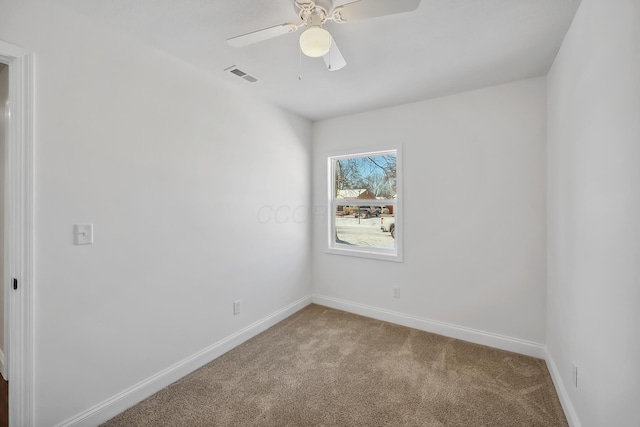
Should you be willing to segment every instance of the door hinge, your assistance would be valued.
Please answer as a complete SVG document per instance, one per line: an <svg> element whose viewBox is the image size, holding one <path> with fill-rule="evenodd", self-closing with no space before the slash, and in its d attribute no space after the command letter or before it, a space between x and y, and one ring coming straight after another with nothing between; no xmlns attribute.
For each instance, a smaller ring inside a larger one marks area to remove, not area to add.
<svg viewBox="0 0 640 427"><path fill-rule="evenodd" d="M15 277L13 280L13 289L16 290L18 289L18 281Z"/></svg>

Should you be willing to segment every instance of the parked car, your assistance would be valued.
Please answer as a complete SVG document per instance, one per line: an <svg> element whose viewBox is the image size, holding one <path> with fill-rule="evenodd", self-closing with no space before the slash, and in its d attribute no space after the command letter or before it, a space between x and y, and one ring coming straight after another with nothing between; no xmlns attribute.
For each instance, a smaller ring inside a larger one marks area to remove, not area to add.
<svg viewBox="0 0 640 427"><path fill-rule="evenodd" d="M395 238L395 217L393 216L384 216L380 218L380 227L383 232L390 232L392 237Z"/></svg>
<svg viewBox="0 0 640 427"><path fill-rule="evenodd" d="M360 217L364 218L377 217L379 216L381 212L381 208L376 206L358 206L360 207L355 207L353 208L355 217Z"/></svg>

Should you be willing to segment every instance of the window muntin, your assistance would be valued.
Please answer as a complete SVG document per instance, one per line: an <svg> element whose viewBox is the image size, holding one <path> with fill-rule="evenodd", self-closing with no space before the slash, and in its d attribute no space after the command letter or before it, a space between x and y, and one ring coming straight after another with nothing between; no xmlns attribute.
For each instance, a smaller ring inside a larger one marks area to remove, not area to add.
<svg viewBox="0 0 640 427"><path fill-rule="evenodd" d="M400 156L399 149L331 156L328 158L329 180L329 233L328 252L365 257L401 261L399 226L399 217L401 213L399 203L400 178L399 174Z"/></svg>

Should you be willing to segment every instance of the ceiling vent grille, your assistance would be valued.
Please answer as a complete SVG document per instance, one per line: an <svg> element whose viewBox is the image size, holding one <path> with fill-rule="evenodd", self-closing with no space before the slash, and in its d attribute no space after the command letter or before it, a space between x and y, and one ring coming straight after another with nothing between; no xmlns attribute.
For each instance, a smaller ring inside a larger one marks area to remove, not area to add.
<svg viewBox="0 0 640 427"><path fill-rule="evenodd" d="M233 66L226 68L225 71L227 71L242 79L251 83L255 83L259 80L255 77L241 70L234 65Z"/></svg>

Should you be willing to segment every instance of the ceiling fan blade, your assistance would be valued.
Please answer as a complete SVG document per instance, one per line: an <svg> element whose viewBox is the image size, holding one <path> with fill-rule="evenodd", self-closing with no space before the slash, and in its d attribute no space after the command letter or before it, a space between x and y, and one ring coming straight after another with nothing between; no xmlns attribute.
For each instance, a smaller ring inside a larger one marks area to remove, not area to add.
<svg viewBox="0 0 640 427"><path fill-rule="evenodd" d="M346 66L346 62L333 38L332 37L332 42L330 50L327 54L322 57L327 67L331 71L336 71L341 69Z"/></svg>
<svg viewBox="0 0 640 427"><path fill-rule="evenodd" d="M359 19L364 19L413 11L417 9L421 0L359 0L336 8L333 13L334 20L341 22L346 22Z"/></svg>
<svg viewBox="0 0 640 427"><path fill-rule="evenodd" d="M282 24L276 26L248 33L227 39L227 43L232 46L240 48L288 33L295 32L299 27L293 24Z"/></svg>

